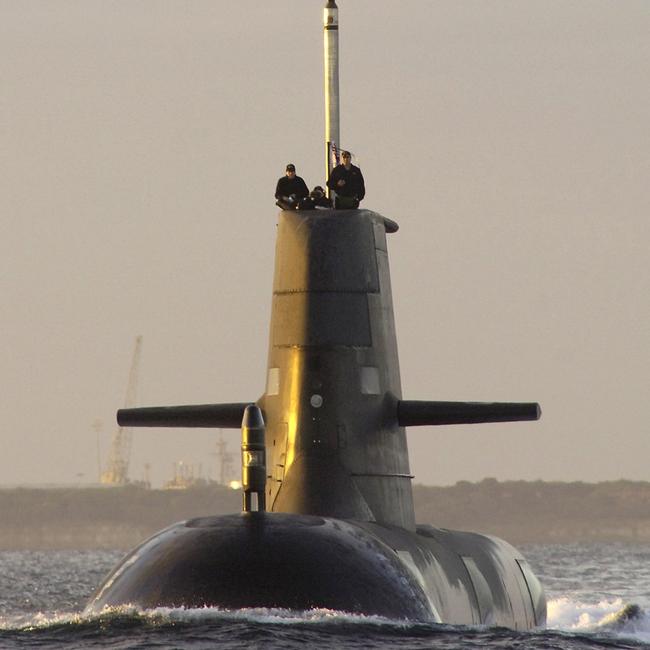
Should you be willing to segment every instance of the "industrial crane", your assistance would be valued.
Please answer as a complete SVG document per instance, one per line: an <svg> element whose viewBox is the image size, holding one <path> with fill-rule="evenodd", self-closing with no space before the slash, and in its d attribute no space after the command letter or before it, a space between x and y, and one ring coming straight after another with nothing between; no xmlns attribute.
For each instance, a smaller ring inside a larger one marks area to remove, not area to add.
<svg viewBox="0 0 650 650"><path fill-rule="evenodd" d="M111 485L126 485L129 481L128 475L132 438L132 428L119 426L113 435L110 453L106 469L101 474L100 480L102 484ZM125 407L130 408L136 406L138 375L142 344L142 335L136 337L129 375L125 403Z"/></svg>

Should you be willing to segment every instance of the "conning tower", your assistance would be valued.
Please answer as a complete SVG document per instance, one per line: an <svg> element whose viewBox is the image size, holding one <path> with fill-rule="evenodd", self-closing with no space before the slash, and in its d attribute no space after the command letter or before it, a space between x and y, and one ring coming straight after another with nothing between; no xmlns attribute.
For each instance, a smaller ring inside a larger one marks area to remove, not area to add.
<svg viewBox="0 0 650 650"><path fill-rule="evenodd" d="M397 422L397 404L401 396L400 377L385 233L397 230L397 224L369 210L314 211L286 211L279 213L266 391L259 401L265 414L270 475L267 481L267 499L273 511L313 514L398 525L412 530L415 526L405 429Z"/></svg>

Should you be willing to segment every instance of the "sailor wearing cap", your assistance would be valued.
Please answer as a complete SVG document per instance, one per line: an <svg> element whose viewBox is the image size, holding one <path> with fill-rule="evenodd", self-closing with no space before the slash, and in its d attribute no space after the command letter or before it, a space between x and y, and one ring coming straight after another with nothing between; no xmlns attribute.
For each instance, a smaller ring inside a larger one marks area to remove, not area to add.
<svg viewBox="0 0 650 650"><path fill-rule="evenodd" d="M365 185L363 176L359 167L351 164L351 155L349 151L341 151L341 163L332 169L327 184L328 188L336 192L335 208L342 209L358 208L360 201L365 197Z"/></svg>
<svg viewBox="0 0 650 650"><path fill-rule="evenodd" d="M276 205L286 210L292 209L296 209L301 199L306 198L309 194L308 187L302 178L296 175L295 164L289 163L286 167L286 174L278 180L276 187L275 196L277 200Z"/></svg>

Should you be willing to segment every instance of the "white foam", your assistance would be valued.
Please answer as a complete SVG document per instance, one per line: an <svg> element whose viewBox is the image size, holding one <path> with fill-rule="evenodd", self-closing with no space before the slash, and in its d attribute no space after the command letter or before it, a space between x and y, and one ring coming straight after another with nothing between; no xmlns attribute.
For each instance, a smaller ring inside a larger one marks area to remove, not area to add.
<svg viewBox="0 0 650 650"><path fill-rule="evenodd" d="M253 623L279 625L312 625L333 624L386 626L405 630L422 624L411 621L400 621L372 615L352 614L330 609L295 610L272 608L225 609L213 607L191 608L172 608L164 607L142 610L132 605L104 608L101 612L91 614L50 612L10 617L0 617L0 630L31 630L63 625L81 625L95 621L107 622L124 617L142 620L145 624L162 625L180 623L199 624L214 621L244 621ZM556 631L601 634L605 630L607 634L622 638L630 638L644 642L650 642L650 617L643 614L638 618L613 625L616 616L627 604L620 598L589 603L561 596L548 602L548 628Z"/></svg>
<svg viewBox="0 0 650 650"><path fill-rule="evenodd" d="M608 633L618 637L631 638L645 642L650 641L650 617L644 614L635 619L624 621L614 627L616 616L627 604L620 598L589 603L573 600L567 597L562 597L548 601L547 618L547 628L570 632L579 631L597 633L606 627Z"/></svg>
<svg viewBox="0 0 650 650"><path fill-rule="evenodd" d="M180 623L198 623L216 620L229 621L246 621L267 624L283 625L337 623L387 625L395 627L409 627L413 622L395 620L373 615L352 614L331 609L294 610L275 608L251 608L231 610L214 607L188 608L172 608L164 607L142 610L132 605L123 605L118 607L105 607L100 613L44 613L0 618L0 629L12 629L27 630L67 624L72 625L101 620L106 621L123 617L138 619L157 625Z"/></svg>
<svg viewBox="0 0 650 650"><path fill-rule="evenodd" d="M278 608L248 608L232 610L213 607L191 608L172 608L160 607L153 609L137 612L137 615L154 620L174 622L198 622L218 619L234 621L241 620L269 624L289 625L298 623L303 624L315 624L344 622L350 624L370 624L411 625L407 622L401 622L374 615L353 614L324 608L307 610L293 610Z"/></svg>
<svg viewBox="0 0 650 650"><path fill-rule="evenodd" d="M547 609L547 626L554 629L569 630L585 629L596 627L604 618L621 610L624 606L622 599L618 598L611 601L603 600L597 603L590 604L572 600L567 597L562 597L548 602Z"/></svg>

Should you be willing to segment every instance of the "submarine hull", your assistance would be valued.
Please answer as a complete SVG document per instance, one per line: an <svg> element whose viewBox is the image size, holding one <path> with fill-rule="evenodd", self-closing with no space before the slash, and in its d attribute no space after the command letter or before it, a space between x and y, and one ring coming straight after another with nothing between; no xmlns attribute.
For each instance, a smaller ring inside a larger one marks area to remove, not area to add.
<svg viewBox="0 0 650 650"><path fill-rule="evenodd" d="M527 621L526 627L544 624L538 618L545 609L545 603L535 603L513 548L497 539L421 526L416 534L398 528L318 516L278 513L254 512L194 519L168 527L136 548L108 575L87 606L86 613L97 613L106 607L130 604L146 610L157 607L282 608L300 611L321 608L390 618L458 624L492 624L518 627L518 621ZM506 585L511 578L510 590L522 595L521 603L506 595ZM449 547L464 548L465 558Z"/></svg>

